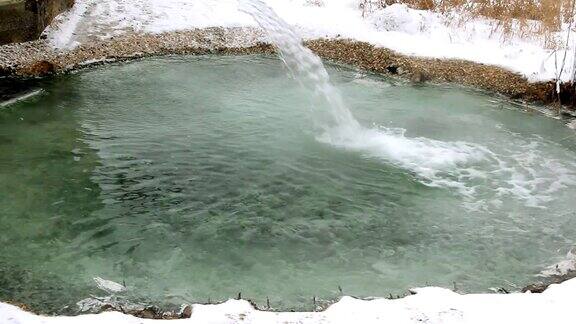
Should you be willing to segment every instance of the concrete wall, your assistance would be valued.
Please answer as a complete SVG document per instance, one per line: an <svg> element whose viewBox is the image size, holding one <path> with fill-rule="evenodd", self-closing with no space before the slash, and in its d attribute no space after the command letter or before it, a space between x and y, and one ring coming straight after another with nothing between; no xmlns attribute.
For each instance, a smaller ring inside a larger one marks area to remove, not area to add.
<svg viewBox="0 0 576 324"><path fill-rule="evenodd" d="M74 0L0 0L0 45L15 42L21 42L33 40L38 38L42 32L58 14L73 6Z"/></svg>

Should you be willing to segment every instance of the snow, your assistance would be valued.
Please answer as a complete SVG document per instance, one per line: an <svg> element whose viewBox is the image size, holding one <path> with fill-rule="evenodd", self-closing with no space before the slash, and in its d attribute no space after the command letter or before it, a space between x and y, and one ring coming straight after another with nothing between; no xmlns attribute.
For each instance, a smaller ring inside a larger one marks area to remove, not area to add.
<svg viewBox="0 0 576 324"><path fill-rule="evenodd" d="M576 270L576 247L573 247L567 254L565 259L553 265L548 267L540 273L540 277L562 276L566 275L571 272ZM571 128L569 123L568 127L569 126Z"/></svg>
<svg viewBox="0 0 576 324"><path fill-rule="evenodd" d="M479 294L461 295L446 289L433 287L412 289L413 295L397 300L378 299L367 301L344 297L325 311L312 313L298 312L269 312L256 310L245 300L230 300L220 305L193 305L191 318L173 321L180 323L208 324L241 323L263 324L284 323L308 323L339 324L360 323L364 324L379 323L409 324L414 323L442 324L533 323L554 323L558 324L573 323L574 317L572 308L576 292L576 278L561 284L552 285L542 294L521 293L507 294ZM73 317L47 317L34 315L11 305L0 303L0 324L88 324L111 323L125 324L140 323L154 323L154 320L139 319L115 312L110 312L97 315L84 315Z"/></svg>
<svg viewBox="0 0 576 324"><path fill-rule="evenodd" d="M396 4L367 13L363 16L359 0L325 0L321 1L299 0L266 0L268 4L285 20L296 27L304 38L336 37L353 39L392 49L403 54L424 57L467 60L480 63L500 66L523 75L532 81L556 80L564 57L564 50L555 51L544 46L543 40L528 36L506 36L494 28L498 22L487 19L451 19L449 23L446 15L426 11L410 9L404 5ZM61 15L46 32L49 39L54 47L64 49L95 39L107 38L127 32L146 33L158 33L209 27L256 27L251 18L238 10L237 0L78 0L71 12ZM572 72L573 55L567 54L561 80L568 80ZM556 41L561 44L566 43L567 34L558 32ZM568 42L573 49L575 36Z"/></svg>

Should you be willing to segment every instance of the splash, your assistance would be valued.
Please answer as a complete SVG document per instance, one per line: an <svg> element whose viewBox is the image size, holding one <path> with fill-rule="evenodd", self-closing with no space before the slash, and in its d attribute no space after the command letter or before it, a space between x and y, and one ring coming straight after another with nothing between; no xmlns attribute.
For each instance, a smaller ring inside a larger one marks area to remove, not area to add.
<svg viewBox="0 0 576 324"><path fill-rule="evenodd" d="M313 94L313 112L315 124L320 130L317 140L336 147L357 152L366 156L380 159L414 174L419 181L427 186L453 189L464 197L464 205L473 210L482 210L501 203L508 197L512 197L531 207L542 207L552 199L550 193L542 190L543 181L549 186L549 190L557 189L573 183L576 179L576 175L566 172L559 177L556 170L552 176L548 169L537 172L535 168L527 167L525 156L501 157L482 145L459 141L453 142L442 141L420 137L412 138L405 136L405 130L381 127L373 128L364 128L354 117L346 106L340 93L332 84L321 59L305 46L295 30L283 20L263 0L239 0L241 11L250 15L268 35L269 39L277 48L281 59L293 77ZM500 198L492 201L486 201L483 197L491 196L495 193Z"/></svg>
<svg viewBox="0 0 576 324"><path fill-rule="evenodd" d="M332 85L329 75L320 58L309 49L304 46L302 40L293 28L278 16L267 4L260 0L240 0L240 10L252 16L259 25L267 34L271 42L277 47L280 57L292 76L313 94L315 106L316 125L324 131L318 136L318 140L338 147L365 152L383 158L407 168L425 177L431 176L435 169L453 167L462 162L482 158L482 150L478 151L470 144L460 143L451 143L419 138L412 139L404 136L404 130L383 128L369 129L362 127L346 106L339 91ZM319 111L323 106L327 109Z"/></svg>

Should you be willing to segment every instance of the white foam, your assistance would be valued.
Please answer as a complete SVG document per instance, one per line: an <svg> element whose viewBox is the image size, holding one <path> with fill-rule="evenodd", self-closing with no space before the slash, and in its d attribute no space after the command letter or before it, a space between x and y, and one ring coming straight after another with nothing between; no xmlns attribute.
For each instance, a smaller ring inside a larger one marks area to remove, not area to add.
<svg viewBox="0 0 576 324"><path fill-rule="evenodd" d="M331 83L329 76L320 58L304 46L300 38L295 31L261 0L241 0L241 10L253 16L260 26L266 30L272 42L279 48L282 60L296 79L313 92L325 104L319 103L315 105L314 110L325 110L328 114L317 114L316 123L323 131L322 135L317 138L321 141L339 147L357 151L385 159L399 166L415 172L431 185L444 185L462 187L459 183L437 176L442 172L452 173L458 166L471 161L483 159L486 149L463 142L445 142L422 138L411 139L404 136L404 130L396 129L370 129L362 127L356 120L345 105L339 92Z"/></svg>
<svg viewBox="0 0 576 324"><path fill-rule="evenodd" d="M336 127L328 130L317 137L318 141L340 148L356 152L371 158L377 158L413 173L416 179L427 186L452 190L463 198L463 206L470 210L485 211L501 208L503 201L515 201L523 206L535 208L547 208L565 189L576 187L576 164L569 161L576 161L576 156L569 152L564 152L564 156L554 158L546 153L549 149L559 149L558 144L546 141L536 136L532 139L526 139L518 134L511 134L506 145L507 149L495 151L483 145L460 141L442 141L420 137L407 137L404 129L348 127Z"/></svg>
<svg viewBox="0 0 576 324"><path fill-rule="evenodd" d="M497 188L498 195L502 197L511 196L525 201L525 205L531 207L545 208L546 204L554 200L556 194L568 187L576 186L576 172L575 165L570 162L576 159L573 153L566 153L562 160L550 157L545 152L544 147L553 148L559 144L546 141L536 136L532 139L521 139L519 134L510 134L514 138L509 144L513 152L499 157L499 169L494 171L496 177L504 179L504 183Z"/></svg>
<svg viewBox="0 0 576 324"><path fill-rule="evenodd" d="M365 128L335 128L317 138L321 141L342 148L361 152L366 155L383 159L417 173L424 178L432 178L440 172L451 172L470 162L485 160L487 149L465 142L446 142L425 138L411 138L404 136L404 129L375 128L371 129Z"/></svg>

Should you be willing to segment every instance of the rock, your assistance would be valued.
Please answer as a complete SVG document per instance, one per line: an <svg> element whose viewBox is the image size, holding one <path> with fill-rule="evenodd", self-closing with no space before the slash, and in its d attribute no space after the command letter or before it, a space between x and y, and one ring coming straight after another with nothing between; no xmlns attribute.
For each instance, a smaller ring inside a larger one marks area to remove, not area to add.
<svg viewBox="0 0 576 324"><path fill-rule="evenodd" d="M394 65L389 65L391 66L387 66L386 69L389 73L394 74L394 75L399 73L398 70L399 68L398 67Z"/></svg>
<svg viewBox="0 0 576 324"><path fill-rule="evenodd" d="M25 76L29 76L38 77L45 76L56 73L56 66L50 62L45 60L41 60L23 68L17 69L16 74Z"/></svg>
<svg viewBox="0 0 576 324"><path fill-rule="evenodd" d="M7 76L8 76L12 75L14 71L11 69L7 67L1 67L0 65L0 77Z"/></svg>
<svg viewBox="0 0 576 324"><path fill-rule="evenodd" d="M423 83L429 80L430 78L424 71L420 70L416 70L410 74L410 79L413 83L417 83L418 84Z"/></svg>
<svg viewBox="0 0 576 324"><path fill-rule="evenodd" d="M150 306L140 310L130 311L126 313L139 318L148 319L163 319L163 312L158 308L154 306Z"/></svg>
<svg viewBox="0 0 576 324"><path fill-rule="evenodd" d="M522 290L523 293L529 292L534 293L541 293L545 291L548 287L549 286L543 283L535 283L537 284L532 284L525 287Z"/></svg>
<svg viewBox="0 0 576 324"><path fill-rule="evenodd" d="M559 284L572 279L576 277L576 271L570 270L566 273L561 275L556 275L544 278L542 282L537 283L529 285L523 288L521 292L543 293L548 287L554 284Z"/></svg>
<svg viewBox="0 0 576 324"><path fill-rule="evenodd" d="M180 316L179 317L183 319L190 318L192 314L192 308L190 305L186 305L181 309L180 314Z"/></svg>

